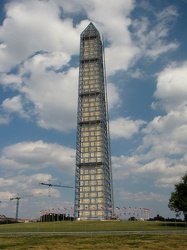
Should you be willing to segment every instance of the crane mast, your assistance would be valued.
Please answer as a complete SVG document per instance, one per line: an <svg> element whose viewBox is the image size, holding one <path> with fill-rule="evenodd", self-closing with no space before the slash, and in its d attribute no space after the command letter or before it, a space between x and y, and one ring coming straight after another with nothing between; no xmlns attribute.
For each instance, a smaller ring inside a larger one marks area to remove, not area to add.
<svg viewBox="0 0 187 250"><path fill-rule="evenodd" d="M35 196L33 195L29 195L21 197L19 195L18 193L17 196L9 199L11 200L9 201L16 200L16 217L15 218L17 222L18 220L19 207L19 203L20 199L28 197ZM37 195L42 194L40 193L36 194L35 195Z"/></svg>
<svg viewBox="0 0 187 250"><path fill-rule="evenodd" d="M15 218L17 222L18 218L19 206L19 200L22 198L18 196L20 195L16 196L18 197L10 198L10 202L11 201L15 199L17 200L16 203L16 217Z"/></svg>

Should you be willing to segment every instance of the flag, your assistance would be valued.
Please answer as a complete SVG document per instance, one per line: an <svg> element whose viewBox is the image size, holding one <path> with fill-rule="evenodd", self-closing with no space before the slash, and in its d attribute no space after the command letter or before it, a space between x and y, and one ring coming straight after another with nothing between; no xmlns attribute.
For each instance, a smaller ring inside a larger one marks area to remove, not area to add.
<svg viewBox="0 0 187 250"><path fill-rule="evenodd" d="M116 207L116 210L120 210L120 208L118 207Z"/></svg>

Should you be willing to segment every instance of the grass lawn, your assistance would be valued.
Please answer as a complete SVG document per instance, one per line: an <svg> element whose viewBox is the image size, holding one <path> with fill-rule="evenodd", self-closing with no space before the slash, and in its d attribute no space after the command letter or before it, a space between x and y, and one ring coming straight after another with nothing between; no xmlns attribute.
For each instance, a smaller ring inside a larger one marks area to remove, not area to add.
<svg viewBox="0 0 187 250"><path fill-rule="evenodd" d="M127 250L131 249L146 250L168 250L175 249L182 250L187 249L187 225L184 223L174 223L150 221L103 221L65 221L61 222L47 222L7 224L0 224L0 249L23 250L31 249L44 250L52 249L56 250L60 249L65 250L72 250L77 249L88 250L93 249L100 250L104 249L111 250L118 249L122 250L123 249ZM83 232L83 234L73 234L69 235L65 234L52 234L52 232ZM157 230L157 234L144 234L145 231L152 232ZM120 231L133 231L127 234L120 234ZM25 232L31 233L26 235L20 235L20 233ZM91 232L105 232L101 234L95 234ZM113 230L118 234L110 234ZM36 234L41 232L46 232L46 234ZM134 230L135 234L131 234ZM87 235L86 232L90 232Z"/></svg>
<svg viewBox="0 0 187 250"><path fill-rule="evenodd" d="M5 224L0 224L0 233L24 232L88 232L109 231L156 231L181 230L187 230L187 224L183 223L167 222L147 221L63 221L59 222L47 222L27 223Z"/></svg>
<svg viewBox="0 0 187 250"><path fill-rule="evenodd" d="M54 235L50 235L20 236L0 236L0 249L23 250L29 249L46 250L50 249L59 250L75 250L73 249L86 250L94 249L103 250L112 250L116 249L123 250L135 249L142 250L170 250L174 249L181 250L187 249L187 239L186 234L170 234L164 235L160 234L148 235L140 235L142 234L134 235L100 235L96 234L92 235Z"/></svg>

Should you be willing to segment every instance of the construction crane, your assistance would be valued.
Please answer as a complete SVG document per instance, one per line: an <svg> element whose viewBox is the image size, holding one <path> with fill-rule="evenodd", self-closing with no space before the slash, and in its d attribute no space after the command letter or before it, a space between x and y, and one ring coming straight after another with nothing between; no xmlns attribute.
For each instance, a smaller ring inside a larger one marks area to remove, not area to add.
<svg viewBox="0 0 187 250"><path fill-rule="evenodd" d="M14 200L18 200L16 202L16 218L15 218L17 222L18 218L19 206L19 203L20 199L33 196L35 195L29 195L21 197L20 197L18 193L17 196L12 198L10 198L10 201ZM40 194L42 193L37 193Z"/></svg>

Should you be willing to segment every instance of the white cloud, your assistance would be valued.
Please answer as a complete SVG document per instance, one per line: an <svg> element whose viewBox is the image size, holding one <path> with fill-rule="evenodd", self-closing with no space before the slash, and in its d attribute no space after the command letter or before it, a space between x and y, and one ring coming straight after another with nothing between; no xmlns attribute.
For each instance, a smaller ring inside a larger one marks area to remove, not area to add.
<svg viewBox="0 0 187 250"><path fill-rule="evenodd" d="M154 157L174 156L178 155L178 157L182 157L182 156L186 151L186 141L184 140L186 133L185 127L184 123L185 124L187 120L187 115L186 117L187 112L182 113L176 112L172 112L167 115L162 117L155 117L152 122L149 123L147 127L142 131L146 133L143 139L143 144L141 145L139 149L144 150L145 150L149 149L149 154L146 156L151 158Z"/></svg>
<svg viewBox="0 0 187 250"><path fill-rule="evenodd" d="M187 119L187 110L185 109L184 108L184 112L177 112L172 111L167 114L164 116L158 116L153 119L148 125L145 129L144 132L148 134L153 132L159 134L163 133L164 131L165 135L167 132L168 134L172 132L175 129L186 123Z"/></svg>
<svg viewBox="0 0 187 250"><path fill-rule="evenodd" d="M164 10L163 10L160 12L155 12L155 16L156 15L158 20L162 21L166 20L164 21L168 22L168 20L171 21L175 21L175 18L178 16L177 7L173 5L172 5L165 7Z"/></svg>
<svg viewBox="0 0 187 250"><path fill-rule="evenodd" d="M181 143L179 144L186 146L187 130L187 125L183 124L185 125L182 125L174 129L172 133L174 141L175 140L179 142L177 143ZM185 153L185 150L184 151Z"/></svg>
<svg viewBox="0 0 187 250"><path fill-rule="evenodd" d="M122 155L118 157L116 156L112 156L112 160L113 176L114 180L124 180L128 178L132 175L136 175L137 170L140 166L139 162L140 158L139 156L134 154L133 156L128 156Z"/></svg>
<svg viewBox="0 0 187 250"><path fill-rule="evenodd" d="M0 115L0 125L5 125L9 124L10 120L11 120L9 116L7 115Z"/></svg>
<svg viewBox="0 0 187 250"><path fill-rule="evenodd" d="M186 166L182 165L178 162L176 164L176 160L161 158L160 159L156 159L144 165L137 169L137 173L143 173L144 175L148 175L152 174L160 176L166 175L167 176L175 176L181 174L182 176L186 169ZM167 179L166 177L165 180Z"/></svg>
<svg viewBox="0 0 187 250"><path fill-rule="evenodd" d="M120 89L115 85L112 83L108 83L107 86L108 106L109 110L113 108L117 108L121 105L121 101L119 93L120 93Z"/></svg>
<svg viewBox="0 0 187 250"><path fill-rule="evenodd" d="M18 75L14 74L10 74L2 73L0 76L0 81L1 81L0 83L4 88L9 87L7 88L11 88L13 89L18 88L19 85L21 85L22 81L21 77Z"/></svg>
<svg viewBox="0 0 187 250"><path fill-rule="evenodd" d="M140 127L145 124L145 121L139 120L131 120L128 118L119 117L119 118L110 121L110 129L111 139L115 139L122 138L130 139L134 134L138 133Z"/></svg>
<svg viewBox="0 0 187 250"><path fill-rule="evenodd" d="M0 200L3 201L1 200L6 201L7 201L7 198L9 201L10 197L11 199L12 193L8 191L1 191L0 194Z"/></svg>
<svg viewBox="0 0 187 250"><path fill-rule="evenodd" d="M9 111L20 112L18 111L22 110L22 104L21 106L20 96L14 96L14 97L10 99L11 98L8 98L4 100L2 105L4 109L11 110Z"/></svg>
<svg viewBox="0 0 187 250"><path fill-rule="evenodd" d="M187 98L186 100L187 92L187 84L186 86L187 78L186 74L187 70L187 63L185 60L185 62L178 64L175 62L172 63L168 66L161 72L158 74L157 81L157 85L155 93L154 92L154 97L158 99L156 105L160 107L168 112L173 110L177 111L178 110L184 111L182 110L187 104Z"/></svg>
<svg viewBox="0 0 187 250"><path fill-rule="evenodd" d="M120 198L123 202L124 200L129 202L129 204L136 202L140 202L145 203L146 201L150 201L154 202L156 200L158 202L162 202L167 200L169 198L165 195L152 192L139 192L135 193L129 192L122 190L117 191L119 192L118 195L120 195Z"/></svg>
<svg viewBox="0 0 187 250"><path fill-rule="evenodd" d="M164 115L155 117L147 126L143 131L145 135L143 139L143 144L138 148L144 151L148 151L145 158L149 159L167 157L176 158L182 162L184 155L186 151L186 129L187 117L186 98L187 94L186 79L187 63L185 62L179 64L173 63L165 68L163 71L158 74L156 92L155 90L154 96L158 100L153 104L158 108L162 109L167 113ZM183 170L184 172L187 167L184 162Z"/></svg>
<svg viewBox="0 0 187 250"><path fill-rule="evenodd" d="M24 74L24 69L29 71L34 72L38 71L40 72L49 70L56 71L54 70L59 70L65 65L67 65L70 60L70 56L65 52L49 52L51 53L44 52L39 53L41 54L37 54L30 59L25 62L23 67L22 69Z"/></svg>
<svg viewBox="0 0 187 250"><path fill-rule="evenodd" d="M31 1L15 1L11 2L6 5L6 18L1 28L0 39L6 46L0 50L0 63L0 67L1 71L8 71L12 67L20 63L36 52L41 50L48 51L65 51L70 55L74 54L78 54L79 46L79 34L75 28L73 28L73 24L70 18L64 20L60 19L60 8L55 2L51 1L42 1L35 0Z"/></svg>
<svg viewBox="0 0 187 250"><path fill-rule="evenodd" d="M181 176L177 176L177 174L176 172L176 176L168 177L161 178L156 181L155 185L160 188L167 188L169 187L174 188L174 184L179 183L181 178Z"/></svg>
<svg viewBox="0 0 187 250"><path fill-rule="evenodd" d="M76 127L76 121L78 85L78 68L70 68L66 71L62 71L63 67L69 62L70 58L66 53L55 52L49 53L44 52L41 54L37 54L25 61L19 69L19 73L17 75L3 74L2 79L2 84L8 88L9 87L15 90L19 90L22 95L25 97L21 99L21 95L13 97L12 99L7 98L2 105L5 111L13 112L18 112L22 118L27 116L31 118L35 118L39 126L47 129L54 128L60 131L68 131ZM119 92L118 88L114 84L110 83L108 85L109 108L117 107L120 103ZM33 104L32 108L27 109L28 102Z"/></svg>
<svg viewBox="0 0 187 250"><path fill-rule="evenodd" d="M12 83L9 74L7 77L3 76L3 83L10 82L10 86L20 91L21 94L12 98L8 98L3 102L2 107L9 112L18 112L22 117L27 116L35 118L39 126L48 129L53 128L60 131L68 131L76 127L76 113L78 89L77 91L78 83L78 68L71 68L67 71L61 72L55 72L70 60L66 55L59 53L46 53L41 55L37 55L26 61L20 69L20 71L17 77L23 79L19 82ZM28 103L33 104L33 106L28 109Z"/></svg>
<svg viewBox="0 0 187 250"><path fill-rule="evenodd" d="M132 156L128 156L122 155L118 157L114 156L112 157L112 161L113 175L114 181L128 181L133 180L130 182L134 182L138 185L141 185L142 182L152 182L152 189L157 188L172 188L179 178L179 176L183 176L187 170L187 168L185 156L181 156L181 159L174 159L167 157L160 158L155 154L151 150L151 153L149 151L144 154L138 154L137 155L135 151ZM133 187L130 185L131 189ZM150 155L151 154L151 158Z"/></svg>
<svg viewBox="0 0 187 250"><path fill-rule="evenodd" d="M106 53L107 62L107 73L108 75L112 75L116 73L117 71L121 70L126 71L129 67L131 62L135 56L139 52L137 48L132 45L128 45L124 46L124 44L120 45L115 46L115 45L105 49Z"/></svg>
<svg viewBox="0 0 187 250"><path fill-rule="evenodd" d="M107 67L108 74L113 74L119 70L126 70L131 62L140 52L140 47L145 54L146 49L152 57L177 47L175 43L168 44L162 41L168 34L169 28L166 22L177 16L177 12L172 6L159 13L154 14L161 23L149 31L149 23L146 18L140 17L142 22L135 20L132 25L136 30L136 35L141 43L141 45L135 45L131 38L131 34L128 27L131 25L130 13L135 7L135 1L131 0L126 1L118 0L114 2L110 0L106 2L96 0L84 1L62 1L57 0L53 1L40 1L36 0L24 2L24 0L11 2L6 5L6 21L3 23L1 35L2 44L6 45L1 50L0 56L3 60L4 64L1 65L2 69L8 70L8 67L12 67L26 59L37 51L43 50L48 52L55 51L66 51L68 55L78 54L79 44L79 35L89 22L85 20L74 26L72 20L69 15L81 13L87 16L91 20L96 23L100 30L104 35L109 44L106 49ZM67 13L66 19L61 19L60 14ZM12 39L13 35L17 39Z"/></svg>
<svg viewBox="0 0 187 250"><path fill-rule="evenodd" d="M44 189L40 186L39 185L40 182L44 182L48 183L50 179L51 181L55 180L50 174L46 174L42 173L43 174L36 174L28 176L26 175L16 175L18 176L0 178L0 186L3 191L0 192L0 200L8 200L12 197L18 196L20 194L21 196L25 196L25 198L28 196L48 195L48 190ZM59 194L57 190L56 195Z"/></svg>
<svg viewBox="0 0 187 250"><path fill-rule="evenodd" d="M133 78L141 79L143 75L143 71L142 73L141 70L137 68L133 71L129 71L129 75Z"/></svg>
<svg viewBox="0 0 187 250"><path fill-rule="evenodd" d="M141 16L136 19L132 21L132 27L133 31L132 36L133 36L133 40L137 45L140 49L141 56L142 55L146 55L151 58L153 59L157 59L161 54L177 49L179 45L177 42L170 42L166 39L172 26L172 24L176 19L178 15L177 11L172 5L165 8L163 11L159 12L155 11L149 4L149 6L147 10L151 12L155 17L156 22L150 22L149 17Z"/></svg>
<svg viewBox="0 0 187 250"><path fill-rule="evenodd" d="M0 178L0 186L3 187L7 187L8 186L9 187L13 185L15 185L15 181L11 180L13 179L8 179Z"/></svg>
<svg viewBox="0 0 187 250"><path fill-rule="evenodd" d="M82 13L83 9L83 8L85 5L89 5L90 4L90 0L62 0L64 1L58 0L51 0L54 2L59 6L62 8L63 8L63 13L74 14Z"/></svg>
<svg viewBox="0 0 187 250"><path fill-rule="evenodd" d="M29 118L28 114L24 111L24 109L22 105L21 95L17 95L19 96L15 96L12 98L8 98L3 101L2 105L1 105L3 109L9 113L13 113L14 112L18 113L21 117L28 119Z"/></svg>
<svg viewBox="0 0 187 250"><path fill-rule="evenodd" d="M71 175L74 173L75 159L75 150L70 148L61 146L57 144L49 144L42 141L38 141L34 142L22 142L9 146L5 147L2 151L0 161L1 169L4 171L8 171L11 169L12 172L19 170L23 171L32 170L37 170L51 166L61 172L64 172L65 175Z"/></svg>
<svg viewBox="0 0 187 250"><path fill-rule="evenodd" d="M0 38L1 42L0 55L0 67L1 71L8 71L14 67L18 68L16 73L3 73L1 77L1 84L5 87L20 92L17 96L8 98L4 101L2 106L5 112L17 112L22 117L29 118L34 118L39 127L50 129L54 129L65 132L68 132L76 127L78 68L72 67L71 62L72 56L79 54L79 38L80 34L90 21L83 20L75 24L73 23L72 14L76 15L81 14L95 23L101 32L105 36L106 44L106 59L107 75L111 75L120 70L126 71L143 52L159 55L172 47L171 45L164 40L168 34L169 28L166 24L168 19L177 15L175 8L167 9L167 12L157 13L157 19L162 20L160 24L150 29L147 18L142 17L141 25L139 27L139 21L134 21L135 32L141 43L137 44L132 39L129 28L132 23L130 16L132 11L135 7L135 1L131 0L126 1L118 0L114 2L110 0L106 2L96 0L66 1L38 1L40 0L26 1L21 0L6 3L6 17L1 27ZM121 104L119 93L120 90L111 82L108 86L109 108L118 108ZM121 131L122 137L129 138L131 133L127 134ZM137 70L135 76L140 76ZM137 123L134 128L136 131Z"/></svg>

